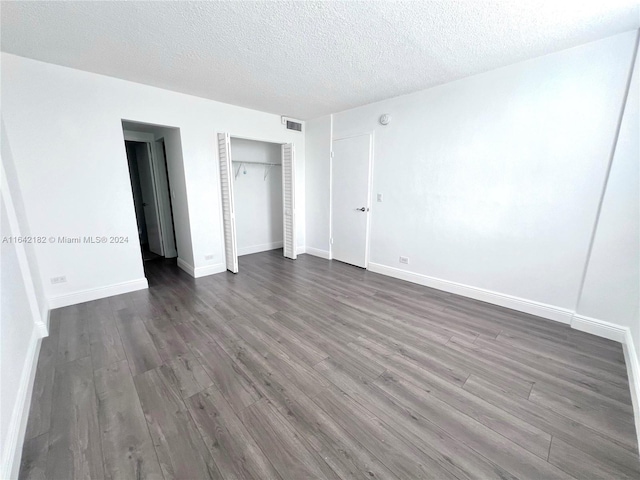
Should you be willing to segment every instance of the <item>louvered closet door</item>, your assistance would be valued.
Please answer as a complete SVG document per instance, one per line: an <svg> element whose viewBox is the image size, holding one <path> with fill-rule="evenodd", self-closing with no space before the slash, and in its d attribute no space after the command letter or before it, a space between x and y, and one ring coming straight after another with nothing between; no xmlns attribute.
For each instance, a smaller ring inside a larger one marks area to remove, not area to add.
<svg viewBox="0 0 640 480"><path fill-rule="evenodd" d="M282 181L283 201L283 208L284 212L283 219L283 238L284 256L292 259L296 259L296 233L295 210L295 165L294 144L284 144L282 147L282 171L283 177Z"/></svg>
<svg viewBox="0 0 640 480"><path fill-rule="evenodd" d="M218 140L219 158L220 170L221 196L223 215L226 267L233 273L238 273L238 263L236 237L235 212L234 204L233 185L232 163L230 143L230 138L229 134L223 133L218 133Z"/></svg>

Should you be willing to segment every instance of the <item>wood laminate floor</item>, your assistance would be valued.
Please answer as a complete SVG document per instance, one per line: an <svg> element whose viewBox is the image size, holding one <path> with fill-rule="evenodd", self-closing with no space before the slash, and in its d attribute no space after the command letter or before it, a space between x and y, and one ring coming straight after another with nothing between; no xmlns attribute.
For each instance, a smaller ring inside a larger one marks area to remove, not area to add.
<svg viewBox="0 0 640 480"><path fill-rule="evenodd" d="M640 478L640 468L628 382L621 346L551 321L370 273L361 269L304 255L295 261L283 259L279 250L240 258L240 273L215 275L194 280L169 261L146 262L150 289L52 311L50 334L42 343L21 467L20 478L75 479L296 479L449 479Z"/></svg>

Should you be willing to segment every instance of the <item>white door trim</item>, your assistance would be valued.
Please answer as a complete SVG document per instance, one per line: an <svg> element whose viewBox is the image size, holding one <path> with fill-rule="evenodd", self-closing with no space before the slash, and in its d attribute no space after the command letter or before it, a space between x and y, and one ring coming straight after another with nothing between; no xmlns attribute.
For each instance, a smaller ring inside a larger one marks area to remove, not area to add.
<svg viewBox="0 0 640 480"><path fill-rule="evenodd" d="M374 157L375 131L370 131L369 171L369 175L367 189L368 187L368 210L369 208L367 219L365 253L365 269L369 270L370 256L370 235L373 212L373 201L372 197L373 193L372 185L373 183Z"/></svg>
<svg viewBox="0 0 640 480"><path fill-rule="evenodd" d="M158 231L160 239L160 251L162 256L166 254L165 247L164 230L162 214L160 207L160 201L158 193L158 180L156 170L155 140L153 134L141 132L135 132L123 130L125 149L125 157L128 165L129 161L126 149L126 142L131 142L144 143L146 147L147 151L151 180L152 194L158 221ZM135 209L135 200L132 193L132 201L134 217L137 225L137 213ZM144 264L142 252L140 252L140 261ZM129 183L132 187L132 180L129 173Z"/></svg>
<svg viewBox="0 0 640 480"><path fill-rule="evenodd" d="M278 140L271 138L259 138L234 134L227 132L230 140L235 138L238 139L269 143L282 146L290 144L293 146L295 152L295 143L291 141L283 141L282 139ZM293 166L294 177L292 178L294 194L293 204L297 205L298 203L296 183L295 172L297 171L298 161L295 154L293 156ZM295 228L294 235L294 241L297 242L297 229L298 211L293 211ZM294 245L294 254L296 257L298 253L302 253L297 245ZM283 201L283 227L284 225L285 206ZM219 196L221 199L221 187L220 182L218 182L219 192ZM224 228L222 225L221 230L224 239ZM220 211L221 219L223 214L221 205ZM284 194L284 183L282 187ZM219 165L218 167L218 173L219 171Z"/></svg>
<svg viewBox="0 0 640 480"><path fill-rule="evenodd" d="M361 136L365 135L369 135L373 136L375 132L373 131L369 131L367 132L363 132L355 134L347 135L339 137L332 137L332 142L335 141L343 140Z"/></svg>
<svg viewBox="0 0 640 480"><path fill-rule="evenodd" d="M128 130L123 130L124 138L125 142L129 141L145 143L148 151L152 183L153 196L158 218L161 249L162 256L167 256L166 237L169 234L173 235L173 231L168 230L173 226L167 224L172 214L171 209L171 205L166 205L159 194L158 190L160 182L158 176L158 168L166 168L166 165L158 165L159 159L156 153L156 141L164 141L164 137L157 139L154 134L145 132L140 132ZM175 238L173 244L177 256L177 247ZM167 190L168 188L168 176L167 178ZM163 161L167 162L166 157Z"/></svg>
<svg viewBox="0 0 640 480"><path fill-rule="evenodd" d="M154 135L150 133L132 131L128 130L123 130L124 136L124 141L133 141L146 143L155 141Z"/></svg>
<svg viewBox="0 0 640 480"><path fill-rule="evenodd" d="M153 197L158 223L158 228L160 239L160 246L161 256L165 256L166 253L165 248L165 244L163 218L161 207L161 203L158 192L158 177L156 163L155 146L154 142L145 142L147 147L149 164L151 173Z"/></svg>
<svg viewBox="0 0 640 480"><path fill-rule="evenodd" d="M333 143L334 139L333 134L333 113L330 117L330 126L329 145L330 149L329 168L329 238L328 259L331 260L333 259L333 154Z"/></svg>
<svg viewBox="0 0 640 480"><path fill-rule="evenodd" d="M161 234L162 238L163 254L166 257L170 255L170 259L178 256L177 243L174 232L172 204L170 187L169 185L168 160L163 151L161 156L158 152L159 147L158 142L162 142L164 146L164 137L161 137L150 143L152 155L152 163L154 167L154 180L159 216ZM166 190L166 199L164 195L164 190Z"/></svg>

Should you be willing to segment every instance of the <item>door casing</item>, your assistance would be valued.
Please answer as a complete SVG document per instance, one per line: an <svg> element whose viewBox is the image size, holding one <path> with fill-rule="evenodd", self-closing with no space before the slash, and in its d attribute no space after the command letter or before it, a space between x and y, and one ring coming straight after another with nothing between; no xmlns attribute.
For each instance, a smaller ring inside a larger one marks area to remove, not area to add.
<svg viewBox="0 0 640 480"><path fill-rule="evenodd" d="M219 143L220 139L219 135L227 135L229 139L233 138L278 144L282 146L291 145L292 152L296 152L295 151L295 142L252 137L237 135L226 132L218 132L216 136L216 156L218 160L218 172L220 172L220 155ZM297 161L295 153L293 153L293 163L292 167L293 173L293 209L292 213L294 218L293 225L294 230L293 235L294 239L293 250L293 260L297 255L297 236L295 231L297 224L296 219L297 215L295 195L296 190L295 175ZM219 175L218 182L218 196L221 200L220 205L220 218L223 220L222 191L221 179ZM224 244L225 240L224 220L220 224L220 228ZM285 217L285 206L283 197L283 228ZM226 259L226 245L223 245L224 255ZM284 166L283 168L283 195L284 193ZM237 261L237 243L235 247L236 253L236 263ZM233 180L233 175L231 175L231 183Z"/></svg>

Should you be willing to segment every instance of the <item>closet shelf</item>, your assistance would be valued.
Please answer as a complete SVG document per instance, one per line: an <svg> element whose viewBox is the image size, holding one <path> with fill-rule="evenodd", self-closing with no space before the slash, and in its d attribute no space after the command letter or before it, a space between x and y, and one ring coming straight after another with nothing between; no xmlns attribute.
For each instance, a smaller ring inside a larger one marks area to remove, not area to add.
<svg viewBox="0 0 640 480"><path fill-rule="evenodd" d="M270 170L274 166L282 166L282 163L272 163L262 162L248 161L232 160L232 163L238 163L239 165L235 173L235 179L237 179L241 169L243 165L261 165L265 167L264 175L262 180L266 180Z"/></svg>

